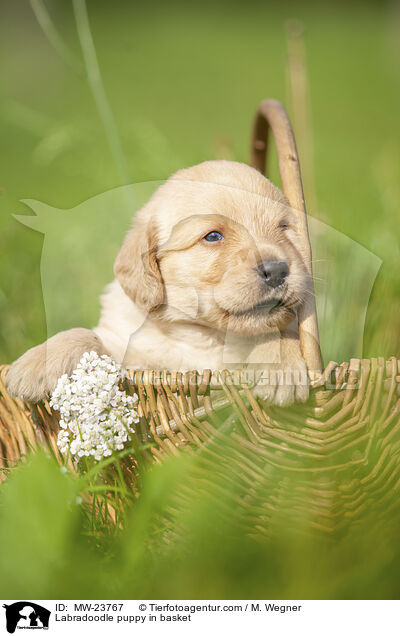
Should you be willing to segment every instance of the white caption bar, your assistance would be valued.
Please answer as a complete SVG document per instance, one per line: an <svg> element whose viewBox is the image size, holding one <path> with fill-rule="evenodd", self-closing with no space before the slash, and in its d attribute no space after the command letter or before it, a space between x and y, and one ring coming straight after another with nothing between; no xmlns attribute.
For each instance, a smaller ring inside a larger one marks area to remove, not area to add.
<svg viewBox="0 0 400 636"><path fill-rule="evenodd" d="M46 634L84 635L119 634L141 634L145 636L152 634L174 635L178 633L204 636L205 630L212 635L230 629L234 633L256 630L258 634L309 636L331 635L361 633L365 636L388 632L397 624L400 607L400 601L282 601L260 600L205 601L125 600L118 601L52 600L9 600L1 602L1 633L13 633L20 636L29 636L30 630L35 630L37 636L42 632Z"/></svg>

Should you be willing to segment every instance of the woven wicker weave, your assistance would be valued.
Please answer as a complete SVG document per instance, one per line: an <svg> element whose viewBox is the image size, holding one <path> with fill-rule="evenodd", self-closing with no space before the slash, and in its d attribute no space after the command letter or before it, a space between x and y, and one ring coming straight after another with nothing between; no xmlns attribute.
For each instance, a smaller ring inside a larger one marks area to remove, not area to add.
<svg viewBox="0 0 400 636"><path fill-rule="evenodd" d="M309 404L284 409L264 405L255 399L250 390L239 385L236 378L227 372L196 374L165 373L146 371L132 373L129 384L130 389L138 394L140 422L136 434L139 445L152 440L148 452L153 462L161 462L168 456L179 454L183 450L200 453L207 464L220 471L224 471L223 453L227 453L242 490L237 501L245 507L251 528L268 534L271 530L271 522L283 516L292 522L304 517L306 501L308 524L332 533L363 515L371 501L377 498L389 509L396 497L400 484L400 398L398 394L400 375L400 360L356 360L338 366L331 363L313 389ZM45 445L62 461L56 443L58 430L57 419L47 404L29 405L9 397L4 386L4 377L7 369L4 365L0 373L0 466L6 469L15 465L30 448ZM221 461L215 462L216 448Z"/></svg>
<svg viewBox="0 0 400 636"><path fill-rule="evenodd" d="M227 467L224 463L225 453L229 451L229 470L233 470L239 482L235 501L246 510L248 528L269 535L276 520L300 521L306 513L308 525L329 532L337 531L361 517L373 499L378 499L388 511L400 486L400 361L393 359L352 360L340 365L330 362L322 374L314 299L311 295L309 303L298 317L302 350L313 380L310 399L307 404L284 409L267 405L257 400L243 382L240 372L219 372L189 373L145 371L130 372L128 390L138 393L140 422L136 432L138 445L145 445L149 460L160 463L168 456L180 454L182 450L198 453L204 464L223 475ZM62 461L57 445L58 418L46 402L36 405L26 404L9 396L4 383L7 365L0 368L0 466L3 477L29 450L45 445ZM262 103L257 112L254 131L252 165L264 171L268 125L272 128L277 144L283 189L290 203L303 220L303 236L308 249L305 258L310 269L311 256L298 160L292 132L285 112L278 102L270 100Z"/></svg>

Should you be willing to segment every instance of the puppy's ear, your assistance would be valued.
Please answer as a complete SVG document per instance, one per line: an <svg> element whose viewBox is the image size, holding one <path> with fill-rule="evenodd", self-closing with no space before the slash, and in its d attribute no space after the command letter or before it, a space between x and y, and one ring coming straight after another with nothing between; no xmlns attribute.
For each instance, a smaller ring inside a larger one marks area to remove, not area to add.
<svg viewBox="0 0 400 636"><path fill-rule="evenodd" d="M127 235L114 264L114 273L125 293L140 307L150 313L163 303L164 297L163 282L156 255L157 243L155 229L153 223L144 223L141 218L136 220L134 227Z"/></svg>

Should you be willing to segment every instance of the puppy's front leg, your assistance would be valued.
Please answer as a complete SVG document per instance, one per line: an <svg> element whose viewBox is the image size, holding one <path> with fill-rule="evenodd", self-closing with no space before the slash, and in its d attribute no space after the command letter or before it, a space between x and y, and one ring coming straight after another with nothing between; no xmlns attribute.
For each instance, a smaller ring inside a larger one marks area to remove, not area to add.
<svg viewBox="0 0 400 636"><path fill-rule="evenodd" d="M12 397L16 397L28 402L38 402L49 397L55 388L59 377L65 373L70 375L77 365L83 354L88 351L94 351L100 355L107 353L99 337L91 330L80 328L75 328L70 330L61 332L52 337L42 344L30 349L12 364L9 369L6 378L7 389Z"/></svg>
<svg viewBox="0 0 400 636"><path fill-rule="evenodd" d="M254 390L254 394L270 403L282 406L286 406L296 401L303 402L307 401L309 394L309 379L306 365L300 349L300 344L297 335L289 331L282 331L280 339L280 361L265 365L263 369L259 371L259 380Z"/></svg>

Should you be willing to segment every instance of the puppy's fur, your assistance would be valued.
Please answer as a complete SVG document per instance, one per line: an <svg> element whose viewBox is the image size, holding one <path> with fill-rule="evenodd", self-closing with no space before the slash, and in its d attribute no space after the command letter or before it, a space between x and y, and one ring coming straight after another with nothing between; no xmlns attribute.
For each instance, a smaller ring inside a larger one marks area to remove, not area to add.
<svg viewBox="0 0 400 636"><path fill-rule="evenodd" d="M156 191L150 200L138 213L117 257L114 270L116 278L108 287L102 298L102 312L99 324L94 330L74 329L60 333L27 352L11 365L7 377L8 388L11 394L27 401L40 401L52 392L60 375L71 372L84 352L90 350L108 354L128 368L145 368L179 370L233 368L248 365L287 373L274 375L275 380L258 387L258 393L270 401L283 405L308 398L307 375L298 340L296 310L302 302L309 287L309 278L302 258L302 246L296 231L296 219L281 191L257 171L243 164L225 161L210 161L178 172ZM270 287L259 265L270 261L285 262L288 266L288 276L280 286ZM203 237L215 230L223 236L223 240L210 243Z"/></svg>

